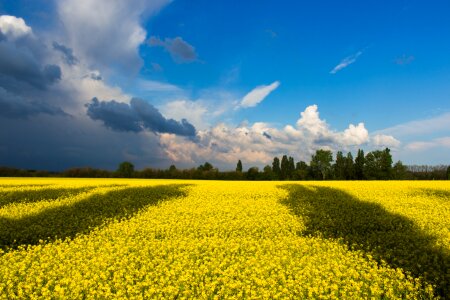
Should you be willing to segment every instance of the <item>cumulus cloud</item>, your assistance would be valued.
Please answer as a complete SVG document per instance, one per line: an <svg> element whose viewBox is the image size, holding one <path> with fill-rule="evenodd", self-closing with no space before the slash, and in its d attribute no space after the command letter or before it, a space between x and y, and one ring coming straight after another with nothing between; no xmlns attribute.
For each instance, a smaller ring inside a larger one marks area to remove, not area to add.
<svg viewBox="0 0 450 300"><path fill-rule="evenodd" d="M24 36L31 35L32 31L31 27L27 26L24 20L25 19L15 17L15 16L6 15L2 15L1 17L0 15L0 30L4 36L14 39L17 39Z"/></svg>
<svg viewBox="0 0 450 300"><path fill-rule="evenodd" d="M140 80L138 86L139 84L139 88L145 91L169 92L177 92L181 91L181 88L171 84L163 82L151 80Z"/></svg>
<svg viewBox="0 0 450 300"><path fill-rule="evenodd" d="M337 65L330 71L330 74L335 74L341 70L347 67L355 62L363 52L361 51L359 51L356 53L346 57Z"/></svg>
<svg viewBox="0 0 450 300"><path fill-rule="evenodd" d="M394 136L387 135L377 134L372 137L373 145L377 147L382 147L395 148L400 146L400 141L393 137Z"/></svg>
<svg viewBox="0 0 450 300"><path fill-rule="evenodd" d="M65 44L71 47L74 51L91 65L97 68L109 68L114 65L124 71L137 72L142 66L142 60L139 55L138 48L146 40L146 31L141 24L141 16L154 14L171 1L167 0L157 0L153 1L137 0L130 1L126 0L62 0L57 2L60 20L64 27L66 40Z"/></svg>
<svg viewBox="0 0 450 300"><path fill-rule="evenodd" d="M162 47L169 52L173 60L178 63L189 63L197 61L197 54L194 47L180 37L170 38L166 38L162 40L158 37L152 36L148 41L148 45L155 47Z"/></svg>
<svg viewBox="0 0 450 300"><path fill-rule="evenodd" d="M87 105L87 115L94 120L99 120L103 122L105 126L114 130L119 131L141 132L146 129L156 133L169 133L182 136L188 136L193 137L196 133L196 128L185 119L183 119L179 122L172 119L167 119L153 106L144 100L137 98L131 99L130 104L115 102L117 101L100 101L95 97Z"/></svg>
<svg viewBox="0 0 450 300"><path fill-rule="evenodd" d="M247 108L249 107L253 107L257 105L261 102L273 91L280 85L280 81L276 81L269 85L262 85L255 88L243 97L239 105L239 107Z"/></svg>
<svg viewBox="0 0 450 300"><path fill-rule="evenodd" d="M257 122L253 124L244 123L236 127L221 123L209 129L198 131L196 140L183 142L175 135L165 134L161 135L161 144L166 153L173 161L189 163L199 163L205 160L212 162L216 165L227 168L240 159L252 164L261 166L271 162L272 157L287 154L299 159L308 161L313 153L318 149L323 148L335 151L339 150L352 151L360 147L370 148L377 146L373 143L381 144L380 137L371 137L363 123L356 125L351 124L342 132L332 130L326 121L320 118L317 105L310 105L302 112L295 126L287 125L281 130L263 122ZM387 142L388 137L384 137Z"/></svg>

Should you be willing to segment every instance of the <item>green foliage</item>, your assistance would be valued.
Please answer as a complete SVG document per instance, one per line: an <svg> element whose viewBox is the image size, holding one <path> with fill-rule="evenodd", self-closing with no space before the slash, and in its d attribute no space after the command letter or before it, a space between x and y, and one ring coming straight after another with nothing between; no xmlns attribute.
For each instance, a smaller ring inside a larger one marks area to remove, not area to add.
<svg viewBox="0 0 450 300"><path fill-rule="evenodd" d="M246 175L246 179L250 180L254 180L258 179L259 171L258 167L252 167L250 168L249 168Z"/></svg>
<svg viewBox="0 0 450 300"><path fill-rule="evenodd" d="M333 160L332 156L332 152L329 150L318 149L316 152L312 157L310 165L315 178L318 179L323 179L321 180L329 179L331 176L331 163Z"/></svg>
<svg viewBox="0 0 450 300"><path fill-rule="evenodd" d="M238 162L236 168L236 172L242 172L243 168L243 166L241 160L238 160Z"/></svg>
<svg viewBox="0 0 450 300"><path fill-rule="evenodd" d="M117 170L119 177L128 178L129 178L133 177L134 173L134 166L132 163L125 161L120 164Z"/></svg>
<svg viewBox="0 0 450 300"><path fill-rule="evenodd" d="M279 158L278 157L274 157L272 164L272 170L274 174L276 179L280 178L281 171L280 162Z"/></svg>
<svg viewBox="0 0 450 300"><path fill-rule="evenodd" d="M355 159L354 169L355 175L355 179L359 180L363 180L364 179L364 175L365 157L364 152L362 149L358 149L357 157Z"/></svg>

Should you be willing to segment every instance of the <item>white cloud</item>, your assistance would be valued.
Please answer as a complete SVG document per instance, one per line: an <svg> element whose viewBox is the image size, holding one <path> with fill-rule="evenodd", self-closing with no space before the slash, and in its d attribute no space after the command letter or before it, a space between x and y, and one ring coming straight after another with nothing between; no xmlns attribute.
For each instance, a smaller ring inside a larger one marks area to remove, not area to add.
<svg viewBox="0 0 450 300"><path fill-rule="evenodd" d="M317 105L310 105L302 112L296 126L286 125L283 129L278 129L267 123L261 122L250 124L244 123L236 127L222 123L206 130L199 130L196 141L185 141L173 135L165 135L161 137L161 144L165 152L174 162L185 163L201 163L207 160L222 168L228 168L236 163L239 158L247 164L262 166L270 163L274 156L279 156L284 154L291 155L297 160L309 161L311 156L316 150L321 148L333 150L353 151L360 147L370 148L375 146L368 132L363 123L356 125L351 124L342 132L331 130L325 120L320 119ZM395 138L384 136L373 137L374 142L394 142Z"/></svg>
<svg viewBox="0 0 450 300"><path fill-rule="evenodd" d="M392 136L390 135L375 134L371 139L373 145L379 148L383 148L385 147L392 148L396 148L400 146L401 142Z"/></svg>
<svg viewBox="0 0 450 300"><path fill-rule="evenodd" d="M442 138L437 138L430 141L417 141L409 143L405 146L405 149L410 151L417 152L428 150L434 148L445 148L447 152L448 150L446 149L450 149L450 137L440 137Z"/></svg>
<svg viewBox="0 0 450 300"><path fill-rule="evenodd" d="M241 107L247 108L248 107L253 107L257 105L262 101L274 90L280 85L280 81L276 81L269 85L262 85L255 88L243 97L243 98L239 105Z"/></svg>
<svg viewBox="0 0 450 300"><path fill-rule="evenodd" d="M1 15L0 18L0 30L3 34L7 36L15 39L19 38L23 36L30 35L32 34L32 30L31 27L27 26L24 20L25 19L14 17L16 16L5 15Z"/></svg>
<svg viewBox="0 0 450 300"><path fill-rule="evenodd" d="M60 20L64 27L64 33L65 43L73 49L77 55L82 57L91 65L97 68L101 67L106 68L117 66L124 70L136 72L141 68L142 62L137 49L146 39L146 31L140 24L142 14L150 15L155 13L168 3L168 0L158 0L152 1L136 0L132 1L122 0L62 0L57 2Z"/></svg>
<svg viewBox="0 0 450 300"><path fill-rule="evenodd" d="M208 112L208 109L205 104L201 101L176 100L167 103L161 107L161 111L164 115L168 117L176 120L180 120L184 118L189 120L197 129L207 129L208 125L206 116Z"/></svg>
<svg viewBox="0 0 450 300"><path fill-rule="evenodd" d="M448 132L450 129L450 113L445 113L438 116L431 118L413 121L380 130L375 133L394 135L398 137L407 137L430 134L438 132Z"/></svg>
<svg viewBox="0 0 450 300"><path fill-rule="evenodd" d="M334 74L343 69L347 67L351 64L354 63L363 52L362 51L358 51L358 52L347 57L346 57L337 65L330 71L330 74Z"/></svg>
<svg viewBox="0 0 450 300"><path fill-rule="evenodd" d="M166 92L178 92L182 91L182 89L178 87L178 86L163 82L151 80L139 80L139 84L138 84L140 88L141 89L145 91Z"/></svg>

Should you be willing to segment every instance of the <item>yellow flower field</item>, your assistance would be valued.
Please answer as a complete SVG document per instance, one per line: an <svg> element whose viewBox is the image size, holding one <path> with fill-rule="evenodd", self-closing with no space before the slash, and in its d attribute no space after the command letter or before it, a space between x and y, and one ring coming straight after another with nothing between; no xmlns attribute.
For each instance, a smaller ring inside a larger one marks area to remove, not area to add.
<svg viewBox="0 0 450 300"><path fill-rule="evenodd" d="M65 299L147 299L152 298L177 299L304 299L308 298L327 299L416 299L445 298L450 292L450 182L245 182L105 179L26 179L2 178L0 184L0 299L42 298Z"/></svg>

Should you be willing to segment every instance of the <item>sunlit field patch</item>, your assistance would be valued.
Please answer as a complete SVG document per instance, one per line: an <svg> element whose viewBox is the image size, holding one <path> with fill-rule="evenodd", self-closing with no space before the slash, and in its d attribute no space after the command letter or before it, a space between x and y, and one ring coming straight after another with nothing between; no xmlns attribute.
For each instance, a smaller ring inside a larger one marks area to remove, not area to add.
<svg viewBox="0 0 450 300"><path fill-rule="evenodd" d="M300 183L151 180L89 179L0 179L0 298L129 298L142 299L155 298L238 299L243 298L408 299L444 297L449 294L450 206L447 196L450 192L450 184L446 182L304 182Z"/></svg>

